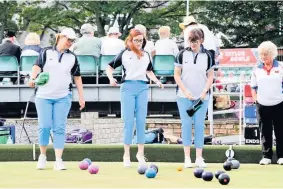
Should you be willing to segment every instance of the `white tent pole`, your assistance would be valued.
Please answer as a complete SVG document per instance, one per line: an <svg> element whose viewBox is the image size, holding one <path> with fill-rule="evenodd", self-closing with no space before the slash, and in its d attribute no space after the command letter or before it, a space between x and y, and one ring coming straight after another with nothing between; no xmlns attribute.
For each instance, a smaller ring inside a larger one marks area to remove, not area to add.
<svg viewBox="0 0 283 189"><path fill-rule="evenodd" d="M185 1L187 2L186 11L186 16L189 16L189 0Z"/></svg>

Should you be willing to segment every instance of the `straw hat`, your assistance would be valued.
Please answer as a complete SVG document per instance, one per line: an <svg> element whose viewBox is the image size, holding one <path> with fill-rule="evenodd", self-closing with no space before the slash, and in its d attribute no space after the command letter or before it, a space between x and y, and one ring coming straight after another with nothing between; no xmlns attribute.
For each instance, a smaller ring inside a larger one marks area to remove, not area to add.
<svg viewBox="0 0 283 189"><path fill-rule="evenodd" d="M192 23L197 23L194 17L192 16L186 16L185 18L184 16L183 22L179 24L179 26L181 29L185 29L185 25L186 26Z"/></svg>

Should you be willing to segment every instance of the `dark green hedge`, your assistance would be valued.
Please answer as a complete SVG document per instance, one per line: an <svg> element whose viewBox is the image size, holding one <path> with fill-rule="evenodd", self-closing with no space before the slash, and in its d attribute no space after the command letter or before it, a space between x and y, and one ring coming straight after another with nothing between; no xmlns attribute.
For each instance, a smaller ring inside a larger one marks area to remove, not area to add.
<svg viewBox="0 0 283 189"><path fill-rule="evenodd" d="M123 151L123 145L106 145L78 144L72 145L68 144L65 149L63 157L64 161L79 161L87 157L95 161L117 162L122 161ZM184 160L183 149L181 145L176 145L159 144L155 145L146 145L145 150L145 154L150 162L183 162ZM0 161L33 161L33 145L0 145ZM235 158L239 160L242 163L258 163L261 158L261 146L234 146L233 148L235 152ZM223 163L227 159L225 155L225 151L230 147L228 146L204 146L204 158L207 163ZM54 153L52 147L53 146L49 146L47 151L48 155L48 160L53 162L54 158ZM137 146L133 145L131 149L132 160L135 161L136 160L135 156L137 151ZM195 150L193 147L191 151L192 153L191 155L193 162L195 158ZM36 159L39 154L39 148L36 144Z"/></svg>

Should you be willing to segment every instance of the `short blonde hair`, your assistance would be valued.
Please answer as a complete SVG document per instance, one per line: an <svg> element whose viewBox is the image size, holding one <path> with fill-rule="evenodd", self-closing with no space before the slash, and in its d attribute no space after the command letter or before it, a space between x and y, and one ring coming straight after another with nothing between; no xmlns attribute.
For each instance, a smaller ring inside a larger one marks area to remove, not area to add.
<svg viewBox="0 0 283 189"><path fill-rule="evenodd" d="M161 26L158 31L159 36L161 39L169 37L170 35L171 28L168 26Z"/></svg>
<svg viewBox="0 0 283 189"><path fill-rule="evenodd" d="M25 45L39 45L40 43L40 39L39 35L38 35L35 33L30 33L26 36L25 41Z"/></svg>
<svg viewBox="0 0 283 189"><path fill-rule="evenodd" d="M277 57L278 53L277 46L273 43L270 41L265 41L261 43L258 47L258 52L263 51L267 52L270 56L271 54L272 59L275 59Z"/></svg>

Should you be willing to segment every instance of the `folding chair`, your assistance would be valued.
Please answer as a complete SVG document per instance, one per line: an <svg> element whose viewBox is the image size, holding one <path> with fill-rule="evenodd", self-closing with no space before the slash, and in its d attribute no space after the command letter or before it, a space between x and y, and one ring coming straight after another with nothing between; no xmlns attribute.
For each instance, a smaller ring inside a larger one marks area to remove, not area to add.
<svg viewBox="0 0 283 189"><path fill-rule="evenodd" d="M169 77L170 78L172 78L174 74L174 68L175 56L171 55L155 55L153 59L153 66L154 72L156 76L160 77L160 79L162 83L166 83ZM173 79L169 79L171 80Z"/></svg>

